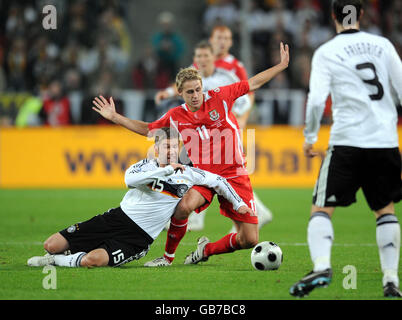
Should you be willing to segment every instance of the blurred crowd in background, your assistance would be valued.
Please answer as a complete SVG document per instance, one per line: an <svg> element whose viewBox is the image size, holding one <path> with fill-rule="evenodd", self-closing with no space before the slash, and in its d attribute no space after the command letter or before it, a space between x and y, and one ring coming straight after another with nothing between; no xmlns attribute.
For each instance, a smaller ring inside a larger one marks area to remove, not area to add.
<svg viewBox="0 0 402 320"><path fill-rule="evenodd" d="M130 17L127 11L129 0L56 0L50 1L32 0L28 1L0 1L0 126L49 125L87 124L102 123L97 114L90 109L92 98L97 95L118 96L121 90L136 90L153 92L157 89L165 88L172 82L179 68L188 66L191 62L187 57L191 56L192 48L186 43L186 30L180 30L175 23L177 17L174 11L155 12L156 19L149 24L153 31L147 43L139 48L133 35L140 30L130 30ZM288 43L291 49L291 63L289 69L267 84L264 88L281 89L301 89L307 93L312 54L317 47L334 36L334 28L330 16L330 1L308 0L252 0L247 25L252 41L252 65L247 74L252 75L278 62L278 45L281 40ZM361 25L362 30L385 36L390 39L402 57L402 1L366 0L365 13ZM234 43L231 52L240 59L240 0L203 0L205 5L201 16L184 18L197 20L199 31L197 35L187 35L198 40L207 38L214 25L224 24L232 28ZM49 2L57 8L57 30L44 30L42 24L43 14L42 9ZM80 116L72 117L70 108L73 92L82 94ZM122 102L117 99L117 111L124 112ZM36 120L28 119L32 113L37 114ZM146 107L153 108L149 102Z"/></svg>

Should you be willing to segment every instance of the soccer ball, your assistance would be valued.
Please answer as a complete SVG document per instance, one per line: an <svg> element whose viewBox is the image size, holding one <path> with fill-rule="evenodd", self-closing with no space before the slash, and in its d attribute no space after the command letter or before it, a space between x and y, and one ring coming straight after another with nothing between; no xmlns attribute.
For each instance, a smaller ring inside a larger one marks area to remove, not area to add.
<svg viewBox="0 0 402 320"><path fill-rule="evenodd" d="M281 265L283 260L283 256L281 248L273 242L269 241L265 241L256 245L253 249L251 253L251 262L254 268L261 271L268 270L277 270Z"/></svg>

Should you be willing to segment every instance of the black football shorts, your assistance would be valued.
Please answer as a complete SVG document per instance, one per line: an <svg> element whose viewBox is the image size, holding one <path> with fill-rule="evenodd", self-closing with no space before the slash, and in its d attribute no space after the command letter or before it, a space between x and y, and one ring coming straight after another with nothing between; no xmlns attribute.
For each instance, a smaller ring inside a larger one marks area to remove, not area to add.
<svg viewBox="0 0 402 320"><path fill-rule="evenodd" d="M391 202L399 202L402 197L401 186L401 156L398 148L369 149L346 146L330 146L322 163L317 181L314 189L313 198L313 204L320 207L325 207L348 206L356 201L356 193L361 187L369 206L374 212L385 207Z"/></svg>
<svg viewBox="0 0 402 320"><path fill-rule="evenodd" d="M77 223L59 232L68 241L70 253L81 252L89 252L95 249L102 248L106 250L109 256L109 266L119 266L123 264L142 257L146 255L153 241L151 237L124 213L119 206L83 222Z"/></svg>

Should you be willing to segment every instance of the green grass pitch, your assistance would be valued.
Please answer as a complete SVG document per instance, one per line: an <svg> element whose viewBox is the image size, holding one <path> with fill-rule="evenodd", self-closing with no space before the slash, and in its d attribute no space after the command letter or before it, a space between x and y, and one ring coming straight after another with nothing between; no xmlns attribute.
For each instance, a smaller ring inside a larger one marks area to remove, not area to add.
<svg viewBox="0 0 402 320"><path fill-rule="evenodd" d="M204 300L238 299L247 300L295 299L289 295L289 287L306 273L310 271L312 266L306 241L306 227L308 222L312 189L255 189L259 196L274 213L274 220L260 231L260 241L273 241L280 245L284 254L283 264L278 271L255 271L250 264L250 250L243 250L228 254L213 256L207 262L196 265L183 265L184 257L195 248L198 237L205 235L215 242L228 232L232 222L218 213L216 199L207 214L205 230L198 232L188 232L177 250L175 262L171 267L155 269L142 267L145 262L161 255L164 250L166 231L162 232L151 248L147 256L117 268L57 268L57 289L43 289L42 282L45 276L42 268L27 267L26 261L31 256L44 254L42 243L49 235L77 222L86 220L119 204L126 190L0 190L0 299L71 299L108 299L183 300L187 299ZM338 208L333 218L335 238L332 254L333 279L329 287L313 291L307 299L343 300L382 299L381 273L375 237L375 219L364 200L363 194L359 191L357 203L348 208ZM357 272L356 288L346 289L343 284L348 282L349 273L343 273L344 266L353 265ZM400 220L401 205L397 204L396 208Z"/></svg>

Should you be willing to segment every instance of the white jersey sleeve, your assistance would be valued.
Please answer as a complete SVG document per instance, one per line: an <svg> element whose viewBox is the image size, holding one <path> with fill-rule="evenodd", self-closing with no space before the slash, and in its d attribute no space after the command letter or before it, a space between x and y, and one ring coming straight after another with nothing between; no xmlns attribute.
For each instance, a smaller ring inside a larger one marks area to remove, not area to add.
<svg viewBox="0 0 402 320"><path fill-rule="evenodd" d="M173 174L174 170L172 166L159 167L153 170L148 170L150 169L148 164L150 160L146 159L130 166L125 173L125 182L128 188L134 188L139 186L148 184L159 178L164 178L167 176Z"/></svg>
<svg viewBox="0 0 402 320"><path fill-rule="evenodd" d="M120 203L121 208L126 215L155 240L174 213L175 208L185 193L194 185L202 185L213 189L232 203L235 210L245 204L225 179L219 176L196 168L188 167L182 172L179 170L174 170L172 166L160 167L155 159L145 159L131 166L126 170L125 181L129 189Z"/></svg>
<svg viewBox="0 0 402 320"><path fill-rule="evenodd" d="M158 236L174 212L175 208L180 200L182 195L192 185L187 185L177 181L173 177L176 175L172 166L160 167L155 159L145 159L131 166L126 170L125 177L125 181L129 189L120 203L123 212L141 228L154 239Z"/></svg>
<svg viewBox="0 0 402 320"><path fill-rule="evenodd" d="M309 85L310 89L308 96L308 101L306 109L306 125L304 131L305 139L307 143L314 144L317 140L317 135L320 128L320 124L326 101L330 92L331 74L326 65L322 52L318 50L314 54L312 60L311 72Z"/></svg>
<svg viewBox="0 0 402 320"><path fill-rule="evenodd" d="M389 72L390 80L391 84L395 90L397 94L399 101L399 102L402 106L402 63L400 58L395 48L390 41L387 40L388 48L388 59L387 63Z"/></svg>
<svg viewBox="0 0 402 320"><path fill-rule="evenodd" d="M237 116L241 116L251 109L251 103L250 98L248 94L246 94L235 100L235 101L232 108L232 112Z"/></svg>
<svg viewBox="0 0 402 320"><path fill-rule="evenodd" d="M247 206L244 202L232 187L227 181L226 179L220 176L198 168L192 167L186 167L186 175L188 175L194 185L200 185L208 187L214 189L218 195L222 196L226 199L233 204L233 209L237 211L241 206Z"/></svg>

